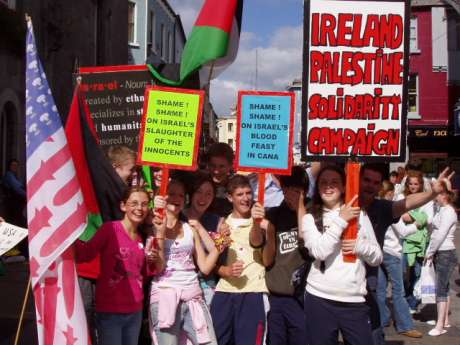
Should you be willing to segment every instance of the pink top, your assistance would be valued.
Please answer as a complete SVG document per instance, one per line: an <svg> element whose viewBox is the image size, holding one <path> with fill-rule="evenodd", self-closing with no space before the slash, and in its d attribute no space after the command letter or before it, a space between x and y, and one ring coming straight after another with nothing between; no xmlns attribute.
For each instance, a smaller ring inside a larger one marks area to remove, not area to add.
<svg viewBox="0 0 460 345"><path fill-rule="evenodd" d="M93 259L100 253L101 270L96 285L96 312L124 313L131 313L140 311L143 307L143 277L146 271L146 262L143 245L141 239L133 240L130 238L121 221L105 222L90 241L86 242L76 240L76 258L77 262L86 262Z"/></svg>

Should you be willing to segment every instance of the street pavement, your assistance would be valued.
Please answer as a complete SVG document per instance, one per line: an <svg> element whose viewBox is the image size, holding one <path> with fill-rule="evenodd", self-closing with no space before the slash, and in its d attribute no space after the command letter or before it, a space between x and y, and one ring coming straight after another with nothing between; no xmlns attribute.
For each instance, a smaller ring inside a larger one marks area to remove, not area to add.
<svg viewBox="0 0 460 345"><path fill-rule="evenodd" d="M7 272L5 276L0 276L0 345L13 345L18 324L18 318L20 314L28 281L28 264L24 263L11 263L5 264ZM415 327L424 334L423 338L417 339L410 338L397 334L393 327L385 328L387 345L460 345L460 275L456 269L451 280L451 311L450 322L452 326L445 335L437 337L432 337L426 334L433 326L429 325L424 321L434 319L436 316L435 305L427 305L422 308L419 313L414 315ZM32 296L30 293L25 314L23 327L18 345L37 345L37 340L35 324L35 315ZM460 226L459 224L455 240L457 250L460 259Z"/></svg>

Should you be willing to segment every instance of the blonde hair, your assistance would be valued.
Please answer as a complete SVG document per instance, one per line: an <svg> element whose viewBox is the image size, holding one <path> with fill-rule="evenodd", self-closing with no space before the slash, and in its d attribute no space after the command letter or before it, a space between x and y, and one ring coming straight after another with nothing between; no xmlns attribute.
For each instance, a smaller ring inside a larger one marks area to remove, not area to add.
<svg viewBox="0 0 460 345"><path fill-rule="evenodd" d="M125 146L112 146L107 150L107 155L112 164L116 167L122 166L127 163L127 162L132 161L136 162L137 157L135 152L129 148Z"/></svg>

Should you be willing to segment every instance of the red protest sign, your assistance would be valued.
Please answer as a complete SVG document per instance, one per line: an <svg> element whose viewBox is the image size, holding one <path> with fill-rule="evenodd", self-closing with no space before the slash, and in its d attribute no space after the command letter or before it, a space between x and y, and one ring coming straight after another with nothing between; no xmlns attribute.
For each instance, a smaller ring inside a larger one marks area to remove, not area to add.
<svg viewBox="0 0 460 345"><path fill-rule="evenodd" d="M355 156L367 161L405 161L406 134L407 92L406 83L408 70L409 26L409 1L403 1L378 1L364 1L311 0L305 4L303 90L302 129L302 159L307 160L334 160Z"/></svg>

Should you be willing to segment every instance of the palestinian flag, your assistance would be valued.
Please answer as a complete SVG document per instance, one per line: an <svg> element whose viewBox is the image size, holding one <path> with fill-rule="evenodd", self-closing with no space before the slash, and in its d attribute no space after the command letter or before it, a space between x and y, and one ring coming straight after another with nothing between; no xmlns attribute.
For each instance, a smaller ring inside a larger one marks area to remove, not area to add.
<svg viewBox="0 0 460 345"><path fill-rule="evenodd" d="M216 77L228 66L236 59L239 43L243 4L243 0L205 0L205 1L193 28L186 42L182 55L180 70L180 80L176 82L164 78L149 65L148 65L155 77L166 84L173 85L180 85L189 76L200 68L200 76L201 84L207 84L208 81Z"/></svg>
<svg viewBox="0 0 460 345"><path fill-rule="evenodd" d="M88 212L87 226L80 239L84 241L90 240L103 222L121 219L123 215L119 207L123 194L127 187L115 171L98 144L94 126L88 110L83 101L78 85L75 90L65 130L69 148L75 163L76 173L80 182L83 196ZM99 274L99 257L90 262L77 265L78 274L84 277L96 279Z"/></svg>

